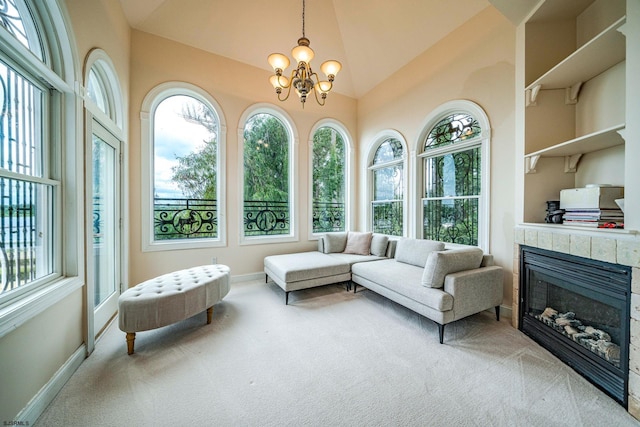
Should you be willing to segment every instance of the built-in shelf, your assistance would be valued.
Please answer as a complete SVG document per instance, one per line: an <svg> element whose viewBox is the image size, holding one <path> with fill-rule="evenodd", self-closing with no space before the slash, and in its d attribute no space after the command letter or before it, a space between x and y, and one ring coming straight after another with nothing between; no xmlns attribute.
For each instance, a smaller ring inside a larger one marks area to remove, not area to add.
<svg viewBox="0 0 640 427"><path fill-rule="evenodd" d="M623 123L609 128L582 136L538 151L525 155L525 157L561 157L572 156L578 154L584 154L624 144L625 142L620 133L625 127Z"/></svg>
<svg viewBox="0 0 640 427"><path fill-rule="evenodd" d="M582 155L588 153L614 147L625 143L621 133L625 127L624 123L603 130L586 135L525 155L525 173L536 173L536 166L540 158L547 157L565 157L565 163L564 172L568 173L572 173L576 172L578 163Z"/></svg>
<svg viewBox="0 0 640 427"><path fill-rule="evenodd" d="M537 92L541 89L557 89L570 88L577 83L586 82L615 65L625 60L626 39L619 31L626 21L626 17L622 17L613 24L589 41L528 86L525 90Z"/></svg>

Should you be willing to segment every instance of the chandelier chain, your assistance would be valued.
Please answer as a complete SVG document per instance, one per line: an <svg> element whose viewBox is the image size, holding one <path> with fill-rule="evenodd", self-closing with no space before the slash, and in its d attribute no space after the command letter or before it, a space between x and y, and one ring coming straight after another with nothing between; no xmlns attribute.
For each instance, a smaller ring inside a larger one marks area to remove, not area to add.
<svg viewBox="0 0 640 427"><path fill-rule="evenodd" d="M303 0L302 15L302 34L303 38L306 37L305 34L305 0Z"/></svg>

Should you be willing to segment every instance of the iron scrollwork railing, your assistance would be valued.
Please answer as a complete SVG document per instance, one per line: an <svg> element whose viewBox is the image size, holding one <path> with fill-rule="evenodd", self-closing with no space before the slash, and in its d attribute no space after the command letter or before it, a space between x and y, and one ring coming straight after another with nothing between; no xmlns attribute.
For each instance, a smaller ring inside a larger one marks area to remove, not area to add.
<svg viewBox="0 0 640 427"><path fill-rule="evenodd" d="M217 238L218 232L217 201L204 199L164 198L154 198L154 234L155 240L185 239L206 238Z"/></svg>
<svg viewBox="0 0 640 427"><path fill-rule="evenodd" d="M288 202L254 201L244 201L244 236L282 235L290 234L290 211Z"/></svg>
<svg viewBox="0 0 640 427"><path fill-rule="evenodd" d="M398 200L394 201L372 201L372 227L374 232L390 235L399 236L403 235L403 200Z"/></svg>
<svg viewBox="0 0 640 427"><path fill-rule="evenodd" d="M336 203L314 202L313 205L312 219L313 223L313 233L334 232L345 231L345 207L344 203Z"/></svg>
<svg viewBox="0 0 640 427"><path fill-rule="evenodd" d="M476 246L478 243L478 207L479 201L478 197L469 197L467 198L431 200L423 200L424 238L439 241L463 244Z"/></svg>

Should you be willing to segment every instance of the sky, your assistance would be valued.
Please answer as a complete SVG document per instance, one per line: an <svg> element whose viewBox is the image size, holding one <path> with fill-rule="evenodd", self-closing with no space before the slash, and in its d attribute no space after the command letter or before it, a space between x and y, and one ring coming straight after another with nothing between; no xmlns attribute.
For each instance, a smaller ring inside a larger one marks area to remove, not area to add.
<svg viewBox="0 0 640 427"><path fill-rule="evenodd" d="M154 125L154 194L160 197L173 197L180 198L184 196L176 184L171 180L172 172L171 168L177 164L177 157L182 157L204 145L204 141L209 137L209 132L202 126L186 121L181 114L184 102L200 103L193 98L179 95L167 98L159 104L155 112Z"/></svg>

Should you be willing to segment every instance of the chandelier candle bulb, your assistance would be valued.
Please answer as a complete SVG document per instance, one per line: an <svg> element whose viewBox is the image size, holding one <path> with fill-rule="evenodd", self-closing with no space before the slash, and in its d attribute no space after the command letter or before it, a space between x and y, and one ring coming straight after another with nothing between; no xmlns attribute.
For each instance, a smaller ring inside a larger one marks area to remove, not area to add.
<svg viewBox="0 0 640 427"><path fill-rule="evenodd" d="M290 61L284 54L278 53L274 53L268 56L268 62L272 67L277 74L279 69L281 74L290 64Z"/></svg>

